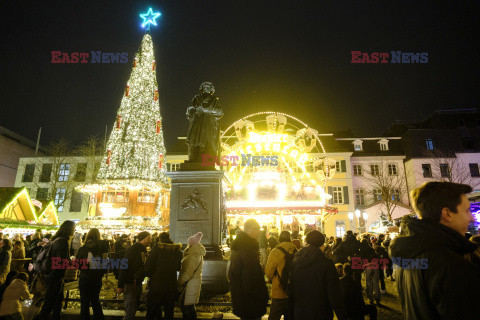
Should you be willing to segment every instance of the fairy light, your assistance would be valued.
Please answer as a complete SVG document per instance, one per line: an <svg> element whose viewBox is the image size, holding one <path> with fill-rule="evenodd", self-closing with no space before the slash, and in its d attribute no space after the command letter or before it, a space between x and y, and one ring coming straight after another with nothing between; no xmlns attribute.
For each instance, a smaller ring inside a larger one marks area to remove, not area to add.
<svg viewBox="0 0 480 320"><path fill-rule="evenodd" d="M105 187L105 185L112 187L142 188L146 187L153 190L169 189L164 160L165 151L160 111L159 99L155 99L155 95L158 90L156 79L155 62L152 39L149 34L145 34L139 51L136 56L136 62L127 85L130 89L128 96L124 95L116 117L122 119L118 129L112 130L106 148L108 152L101 164L97 178L97 182ZM90 189L99 190L101 186L91 186ZM88 186L82 188L87 191Z"/></svg>

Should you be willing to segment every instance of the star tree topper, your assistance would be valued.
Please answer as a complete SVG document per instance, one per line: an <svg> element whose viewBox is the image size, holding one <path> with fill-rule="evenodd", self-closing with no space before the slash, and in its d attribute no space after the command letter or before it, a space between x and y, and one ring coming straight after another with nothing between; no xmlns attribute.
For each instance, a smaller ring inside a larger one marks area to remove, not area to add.
<svg viewBox="0 0 480 320"><path fill-rule="evenodd" d="M144 28L148 31L149 30L151 25L157 26L157 24L156 19L161 16L161 13L159 12L153 12L152 8L148 8L150 9L144 14L140 14L140 17L143 19L142 26Z"/></svg>

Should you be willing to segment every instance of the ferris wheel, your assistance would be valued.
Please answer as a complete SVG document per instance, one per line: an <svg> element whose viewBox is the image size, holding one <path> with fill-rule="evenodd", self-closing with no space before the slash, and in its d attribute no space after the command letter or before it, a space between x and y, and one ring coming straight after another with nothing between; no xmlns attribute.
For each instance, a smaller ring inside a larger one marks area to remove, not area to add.
<svg viewBox="0 0 480 320"><path fill-rule="evenodd" d="M328 158L318 132L299 119L288 114L277 112L261 112L246 116L236 121L227 128L221 136L221 148L222 158L239 160L235 163L229 162L224 168L231 182L230 200L248 199L255 200L257 206L261 206L262 202L277 201L297 202L307 200L320 202L324 204L329 195L325 193L326 182L335 175L335 160Z"/></svg>

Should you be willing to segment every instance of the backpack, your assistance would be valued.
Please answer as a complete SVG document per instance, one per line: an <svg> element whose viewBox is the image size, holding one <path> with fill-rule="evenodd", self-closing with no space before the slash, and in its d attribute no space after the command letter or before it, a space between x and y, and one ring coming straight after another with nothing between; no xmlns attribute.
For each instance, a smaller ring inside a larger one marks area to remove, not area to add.
<svg viewBox="0 0 480 320"><path fill-rule="evenodd" d="M51 260L51 251L53 243L54 242L49 242L49 243L42 247L36 258L36 260L33 266L34 271L40 274L45 274L49 272L50 272L52 263Z"/></svg>
<svg viewBox="0 0 480 320"><path fill-rule="evenodd" d="M276 268L275 273L279 278L280 286L287 295L291 296L290 295L289 293L290 289L290 281L292 270L292 264L294 256L297 251L296 247L292 254L291 254L282 247L280 246L275 247L280 250L284 255L285 261L284 267L282 273L281 277Z"/></svg>

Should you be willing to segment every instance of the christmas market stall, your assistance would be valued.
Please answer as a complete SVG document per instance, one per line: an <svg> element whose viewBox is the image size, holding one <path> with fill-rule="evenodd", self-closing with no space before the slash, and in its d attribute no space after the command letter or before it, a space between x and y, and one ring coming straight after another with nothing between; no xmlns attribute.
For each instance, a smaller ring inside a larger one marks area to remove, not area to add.
<svg viewBox="0 0 480 320"><path fill-rule="evenodd" d="M10 188L2 187L0 190L0 232L10 235L18 233L24 235L33 234L36 229L56 230L59 223L57 213L53 202L45 203L30 198L29 194L26 188Z"/></svg>

